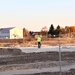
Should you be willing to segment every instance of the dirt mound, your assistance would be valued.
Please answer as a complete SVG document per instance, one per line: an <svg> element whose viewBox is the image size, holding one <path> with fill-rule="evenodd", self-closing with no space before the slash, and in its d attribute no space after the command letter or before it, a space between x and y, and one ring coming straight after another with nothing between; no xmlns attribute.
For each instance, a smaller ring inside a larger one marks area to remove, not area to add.
<svg viewBox="0 0 75 75"><path fill-rule="evenodd" d="M8 53L7 54L11 54L9 53L14 54L16 55L5 56L7 55L4 55L0 55L0 72L4 71L2 72L9 70L10 71L11 70L15 70L13 71L18 70L26 69L24 70L29 69L40 69L50 67L52 67L50 66L54 67L59 65L59 53L57 52L46 52L32 53L21 53L21 50L19 49L13 49L15 48L11 49L13 48L9 49L11 48L3 49L5 48L1 49L0 48L1 52L4 51L3 54L4 54L5 51L5 54L7 50ZM74 64L75 60L75 52L61 52L61 55L62 59L61 57L62 62L62 66L70 65ZM12 74L15 75L59 75L59 74L58 70L57 72L45 72L30 74L24 74L22 73L18 74L20 73L16 74ZM62 72L62 75L74 75L75 73L75 69L70 68L67 72Z"/></svg>
<svg viewBox="0 0 75 75"><path fill-rule="evenodd" d="M13 54L14 55L21 54L21 50L17 48L0 48L0 55L4 55Z"/></svg>

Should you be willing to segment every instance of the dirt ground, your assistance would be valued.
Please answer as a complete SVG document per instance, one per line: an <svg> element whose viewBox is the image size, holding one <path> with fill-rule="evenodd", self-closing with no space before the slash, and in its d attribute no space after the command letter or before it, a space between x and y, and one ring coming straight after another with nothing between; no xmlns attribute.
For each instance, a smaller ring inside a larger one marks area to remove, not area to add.
<svg viewBox="0 0 75 75"><path fill-rule="evenodd" d="M3 72L8 70L12 71L10 70L19 70L34 69L38 69L45 68L54 67L59 65L59 53L57 52L46 52L32 53L24 53L22 52L18 49L13 49L15 50L11 49L2 49L1 47L0 52L3 52L1 53L0 54L0 72ZM63 66L70 65L75 62L75 52L62 52L61 55L61 59L62 57L61 61L62 61L61 65ZM41 73L29 74L15 74L18 75L59 75L59 72L45 72ZM75 69L71 68L70 70L66 72L62 72L62 75L74 75L75 73ZM3 53L7 50L7 54ZM10 53L11 51L11 55Z"/></svg>

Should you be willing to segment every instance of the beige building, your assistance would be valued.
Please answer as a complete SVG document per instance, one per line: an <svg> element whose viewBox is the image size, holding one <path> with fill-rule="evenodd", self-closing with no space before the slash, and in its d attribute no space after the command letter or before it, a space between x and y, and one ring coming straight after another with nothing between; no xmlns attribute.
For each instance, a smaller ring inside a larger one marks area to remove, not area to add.
<svg viewBox="0 0 75 75"><path fill-rule="evenodd" d="M23 38L23 29L18 28L14 27L9 27L7 28L1 28L0 31L0 39L18 39Z"/></svg>
<svg viewBox="0 0 75 75"><path fill-rule="evenodd" d="M23 29L17 28L12 28L10 31L10 39L19 39L23 38Z"/></svg>

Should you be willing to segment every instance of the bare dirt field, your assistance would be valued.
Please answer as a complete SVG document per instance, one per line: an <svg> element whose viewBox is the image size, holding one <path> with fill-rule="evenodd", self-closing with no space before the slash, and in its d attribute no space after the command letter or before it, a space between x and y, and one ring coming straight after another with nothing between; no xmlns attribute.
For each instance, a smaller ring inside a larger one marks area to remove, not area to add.
<svg viewBox="0 0 75 75"><path fill-rule="evenodd" d="M15 49L11 48L13 49L7 48L1 48L0 51L0 72L13 71L20 70L18 71L22 70L26 71L25 70L37 69L42 70L43 68L50 68L51 70L52 71L47 71L46 73L46 69L44 71L40 72L39 73L35 72L31 74L30 73L28 74L25 73L25 74L21 72L17 74L16 74L15 73L11 75L15 75L59 75L59 69L57 71L57 68L59 68L59 57L59 53L55 51L56 52L49 51L51 52L44 52L34 53L36 52L32 53L24 53L20 51L22 50L18 49ZM62 52L61 54L62 60L61 60L62 62L61 63L62 67L69 66L67 67L66 68L65 70L65 68L61 70L64 70L62 71L62 75L74 75L75 73L75 67L74 69L75 65L75 53L74 51L72 52ZM72 66L74 67L71 67Z"/></svg>

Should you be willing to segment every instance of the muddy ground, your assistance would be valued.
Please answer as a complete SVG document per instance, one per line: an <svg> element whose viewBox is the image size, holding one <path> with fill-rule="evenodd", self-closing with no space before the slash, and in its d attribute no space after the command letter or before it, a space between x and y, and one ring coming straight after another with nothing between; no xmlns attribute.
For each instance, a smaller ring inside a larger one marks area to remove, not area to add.
<svg viewBox="0 0 75 75"><path fill-rule="evenodd" d="M24 53L20 51L22 50L16 49L12 50L14 49L1 49L0 50L0 72L3 72L9 70L19 70L26 69L24 70L29 69L33 69L44 68L58 66L59 64L59 53L57 52L44 52L34 53L36 52L32 53ZM74 51L72 52L62 52L61 55L62 66L70 65L75 62L75 52ZM16 75L59 75L59 72L45 72L41 73L29 74L13 74ZM71 68L70 70L66 72L62 72L62 75L74 75L75 73L75 69ZM7 50L7 54L6 51L6 50Z"/></svg>

